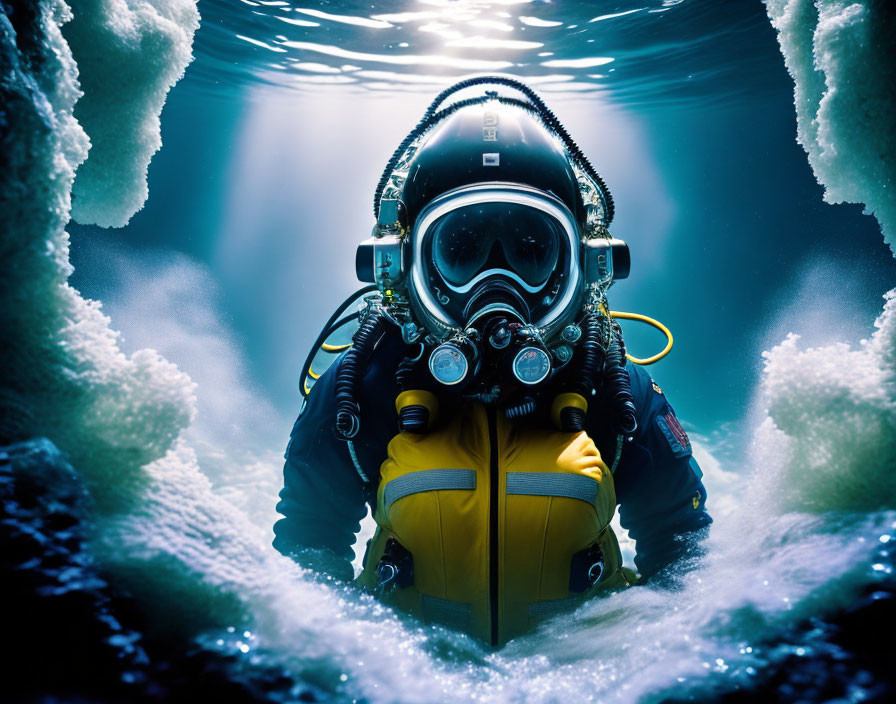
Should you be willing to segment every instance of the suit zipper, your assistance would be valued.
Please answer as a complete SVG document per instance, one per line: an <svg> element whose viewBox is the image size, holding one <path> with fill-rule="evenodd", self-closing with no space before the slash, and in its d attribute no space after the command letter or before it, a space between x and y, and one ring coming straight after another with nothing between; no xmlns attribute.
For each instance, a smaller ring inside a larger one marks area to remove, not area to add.
<svg viewBox="0 0 896 704"><path fill-rule="evenodd" d="M491 629L491 645L498 645L499 626L498 621L499 595L499 535L498 530L499 478L497 432L497 420L495 406L486 406L489 434L490 460L490 495L489 508L490 512L489 535L489 548L490 552L489 563L489 586Z"/></svg>

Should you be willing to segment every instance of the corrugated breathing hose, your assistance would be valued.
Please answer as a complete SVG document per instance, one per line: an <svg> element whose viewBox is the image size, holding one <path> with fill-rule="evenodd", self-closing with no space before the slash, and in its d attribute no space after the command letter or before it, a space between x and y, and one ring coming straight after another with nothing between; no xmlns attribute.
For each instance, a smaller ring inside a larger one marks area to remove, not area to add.
<svg viewBox="0 0 896 704"><path fill-rule="evenodd" d="M335 384L336 416L334 431L339 439L350 440L356 436L360 427L360 408L357 401L359 384L365 372L376 344L383 335L388 319L384 313L372 312L356 332L352 339L352 346L346 354L339 367Z"/></svg>
<svg viewBox="0 0 896 704"><path fill-rule="evenodd" d="M638 426L636 416L636 409L631 391L631 384L629 375L625 367L626 354L621 329L614 321L606 357L604 377L604 382L612 397L615 413L615 423L619 433L628 436L635 432Z"/></svg>

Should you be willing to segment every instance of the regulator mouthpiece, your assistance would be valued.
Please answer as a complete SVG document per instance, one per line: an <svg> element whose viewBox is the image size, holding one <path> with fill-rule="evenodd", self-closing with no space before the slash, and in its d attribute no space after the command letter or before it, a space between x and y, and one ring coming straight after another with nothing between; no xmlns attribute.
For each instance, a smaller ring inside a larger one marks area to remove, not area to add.
<svg viewBox="0 0 896 704"><path fill-rule="evenodd" d="M510 317L524 324L529 323L531 316L530 309L526 301L514 285L499 278L494 278L480 283L474 290L464 310L463 314L467 326L477 324L484 320L495 316Z"/></svg>
<svg viewBox="0 0 896 704"><path fill-rule="evenodd" d="M505 317L490 319L483 328L484 332L483 336L487 339L489 345L492 349L499 350L507 348L511 342L513 337L513 329Z"/></svg>

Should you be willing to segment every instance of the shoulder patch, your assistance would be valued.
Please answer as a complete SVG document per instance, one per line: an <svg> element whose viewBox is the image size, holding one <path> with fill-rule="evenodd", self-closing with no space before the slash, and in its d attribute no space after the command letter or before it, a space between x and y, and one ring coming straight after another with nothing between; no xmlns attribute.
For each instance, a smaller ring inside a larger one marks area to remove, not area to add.
<svg viewBox="0 0 896 704"><path fill-rule="evenodd" d="M657 416L657 424L668 443L673 454L677 458L682 458L691 454L691 447L689 439L673 412L670 409L666 414Z"/></svg>
<svg viewBox="0 0 896 704"><path fill-rule="evenodd" d="M662 391L660 387L656 384L657 383L653 381L651 382L653 390L658 394L662 395Z"/></svg>

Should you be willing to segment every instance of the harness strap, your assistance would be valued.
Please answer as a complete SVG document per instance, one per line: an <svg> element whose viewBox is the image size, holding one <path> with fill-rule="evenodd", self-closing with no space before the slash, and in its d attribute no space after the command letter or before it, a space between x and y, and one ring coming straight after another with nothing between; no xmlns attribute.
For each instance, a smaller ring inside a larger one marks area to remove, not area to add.
<svg viewBox="0 0 896 704"><path fill-rule="evenodd" d="M586 476L574 474L514 472L507 472L507 495L518 495L564 497L582 500L593 505L597 498L599 483L594 479Z"/></svg>
<svg viewBox="0 0 896 704"><path fill-rule="evenodd" d="M447 600L423 594L422 601L424 616L427 621L435 622L456 629L466 629L469 625L472 609L470 604Z"/></svg>
<svg viewBox="0 0 896 704"><path fill-rule="evenodd" d="M560 599L530 603L528 607L528 614L531 619L545 619L561 613L569 612L583 601L581 597L571 597Z"/></svg>
<svg viewBox="0 0 896 704"><path fill-rule="evenodd" d="M357 456L353 441L349 440L347 443L347 447L353 464L358 474L364 483L366 484L370 483L370 479L362 467Z"/></svg>
<svg viewBox="0 0 896 704"><path fill-rule="evenodd" d="M466 469L431 469L411 472L388 482L384 489L384 496L385 508L387 512L395 501L410 495L424 492L446 490L474 490L476 486L476 475L474 470Z"/></svg>
<svg viewBox="0 0 896 704"><path fill-rule="evenodd" d="M611 474L615 474L617 468L620 460L623 447L624 440L624 436L620 434L621 435L617 435L616 442L616 449L614 459L612 465L610 469Z"/></svg>

